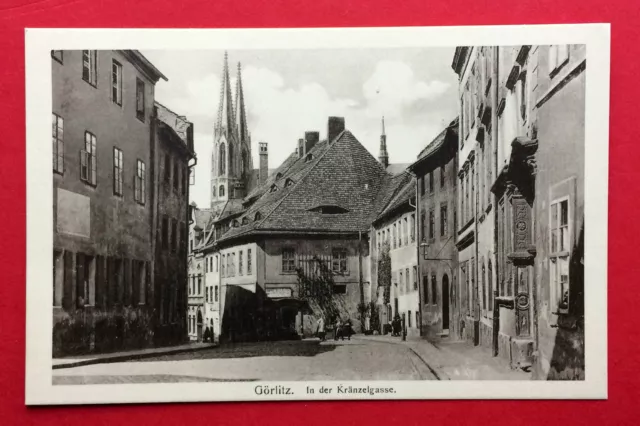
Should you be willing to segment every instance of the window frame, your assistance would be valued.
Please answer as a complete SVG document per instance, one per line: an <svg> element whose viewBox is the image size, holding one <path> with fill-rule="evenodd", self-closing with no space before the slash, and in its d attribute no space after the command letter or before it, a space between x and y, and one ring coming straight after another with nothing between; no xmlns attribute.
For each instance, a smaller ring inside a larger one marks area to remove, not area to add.
<svg viewBox="0 0 640 426"><path fill-rule="evenodd" d="M347 249L343 247L333 247L331 254L331 269L333 273L338 274L344 275L349 273L348 266L348 258Z"/></svg>
<svg viewBox="0 0 640 426"><path fill-rule="evenodd" d="M80 179L87 184L94 187L97 187L97 139L96 135L86 130L84 134L85 149L80 151ZM83 177L83 167L86 169L86 173ZM83 166L83 161L85 162L85 165Z"/></svg>
<svg viewBox="0 0 640 426"><path fill-rule="evenodd" d="M448 204L444 203L440 205L440 237L443 238L447 237L449 232L448 215Z"/></svg>
<svg viewBox="0 0 640 426"><path fill-rule="evenodd" d="M283 247L281 252L282 262L281 266L283 274L292 274L296 273L296 253L295 248L291 247ZM285 258L285 254L287 255Z"/></svg>
<svg viewBox="0 0 640 426"><path fill-rule="evenodd" d="M146 86L144 81L138 77L136 77L136 118L144 123L146 119Z"/></svg>
<svg viewBox="0 0 640 426"><path fill-rule="evenodd" d="M112 59L111 76L111 96L112 102L121 107L123 102L122 92L123 80L123 67L121 63L115 59ZM119 69L119 75L117 71L118 71Z"/></svg>
<svg viewBox="0 0 640 426"><path fill-rule="evenodd" d="M52 113L52 118L54 122L52 122L52 133L53 155L53 172L63 175L64 173L64 121L63 117L55 113Z"/></svg>
<svg viewBox="0 0 640 426"><path fill-rule="evenodd" d="M429 210L429 231L428 229L429 235L429 240L434 240L435 238L435 211L433 208Z"/></svg>
<svg viewBox="0 0 640 426"><path fill-rule="evenodd" d="M146 166L145 162L140 159L136 159L136 174L134 178L134 199L137 203L141 205L145 205L146 201ZM194 249L191 247L191 251ZM193 241L190 242L193 243Z"/></svg>
<svg viewBox="0 0 640 426"><path fill-rule="evenodd" d="M549 269L551 293L551 308L556 310L551 312L558 315L565 315L570 313L571 305L571 298L570 287L571 271L570 264L571 250L570 250L573 227L571 196L567 195L552 199L550 204L549 213ZM562 205L566 202L566 224L562 225ZM554 206L557 211L556 223L554 225L554 218L553 214ZM554 251L554 238L557 238L556 248ZM566 248L564 242L563 235L566 235ZM566 306L560 307L562 302L566 302ZM557 237L554 237L554 231L558 232ZM564 234L560 231L563 229L566 231Z"/></svg>
<svg viewBox="0 0 640 426"><path fill-rule="evenodd" d="M82 79L96 89L98 85L97 67L98 57L97 50L82 50ZM86 54L89 62L85 62L85 56ZM88 70L85 77L85 67Z"/></svg>
<svg viewBox="0 0 640 426"><path fill-rule="evenodd" d="M112 178L113 188L113 195L120 197L123 197L123 172L124 158L122 150L115 146L113 148L113 165L112 170L113 174Z"/></svg>

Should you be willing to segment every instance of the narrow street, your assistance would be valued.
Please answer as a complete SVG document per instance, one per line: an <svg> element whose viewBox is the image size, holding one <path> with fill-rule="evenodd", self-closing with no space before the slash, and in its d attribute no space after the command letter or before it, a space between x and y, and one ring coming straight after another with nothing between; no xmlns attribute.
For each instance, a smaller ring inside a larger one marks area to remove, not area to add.
<svg viewBox="0 0 640 426"><path fill-rule="evenodd" d="M54 370L52 384L166 383L171 382L245 381L275 380L280 381L323 380L433 380L437 379L431 372L428 365L407 346L354 338L350 341L327 341L321 343L317 340L247 343L226 346L195 352L157 357L127 362L92 365Z"/></svg>

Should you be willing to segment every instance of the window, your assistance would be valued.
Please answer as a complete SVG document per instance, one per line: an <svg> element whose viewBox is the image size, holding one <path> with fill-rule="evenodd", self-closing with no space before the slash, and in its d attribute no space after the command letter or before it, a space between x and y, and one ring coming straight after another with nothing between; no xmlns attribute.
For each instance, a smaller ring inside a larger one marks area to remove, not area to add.
<svg viewBox="0 0 640 426"><path fill-rule="evenodd" d="M112 60L112 70L111 93L112 101L116 104L120 106L122 105L122 66L117 60Z"/></svg>
<svg viewBox="0 0 640 426"><path fill-rule="evenodd" d="M171 250L172 252L176 252L177 246L177 223L175 220L171 219Z"/></svg>
<svg viewBox="0 0 640 426"><path fill-rule="evenodd" d="M243 257L244 253L241 249L241 251L239 251L238 264L239 275L243 275L244 270L243 267Z"/></svg>
<svg viewBox="0 0 640 426"><path fill-rule="evenodd" d="M215 262L214 260L215 266L215 272L218 272L218 267L219 269L218 263L219 265L219 259L217 254L215 257Z"/></svg>
<svg viewBox="0 0 640 426"><path fill-rule="evenodd" d="M221 257L221 276L223 277L227 276L225 274L225 254L222 254Z"/></svg>
<svg viewBox="0 0 640 426"><path fill-rule="evenodd" d="M461 175L460 180L460 187L461 185L460 194L460 207L462 224L464 224L465 214L465 195L464 197L465 189L465 182L463 177Z"/></svg>
<svg viewBox="0 0 640 426"><path fill-rule="evenodd" d="M113 156L113 189L114 195L123 196L123 155L121 150L114 147Z"/></svg>
<svg viewBox="0 0 640 426"><path fill-rule="evenodd" d="M273 184L272 184L270 188L269 192L272 193L276 192L278 189L277 185Z"/></svg>
<svg viewBox="0 0 640 426"><path fill-rule="evenodd" d="M208 286L206 287L205 300L208 304L209 301L209 299L210 295L209 297L210 291L208 290L210 290Z"/></svg>
<svg viewBox="0 0 640 426"><path fill-rule="evenodd" d="M219 289L217 285L215 286L214 287L214 302L218 302L219 298Z"/></svg>
<svg viewBox="0 0 640 426"><path fill-rule="evenodd" d="M440 186L441 188L445 187L446 180L445 173L445 166L443 163L440 168Z"/></svg>
<svg viewBox="0 0 640 426"><path fill-rule="evenodd" d="M179 177L181 176L180 169L180 165L178 161L174 161L173 168L173 187L175 191L179 191Z"/></svg>
<svg viewBox="0 0 640 426"><path fill-rule="evenodd" d="M53 255L53 306L62 306L63 298L65 265L63 252L54 250Z"/></svg>
<svg viewBox="0 0 640 426"><path fill-rule="evenodd" d="M83 61L82 76L83 80L95 87L97 86L97 50L83 50Z"/></svg>
<svg viewBox="0 0 640 426"><path fill-rule="evenodd" d="M435 233L435 214L434 210L430 210L429 215L429 239L434 239Z"/></svg>
<svg viewBox="0 0 640 426"><path fill-rule="evenodd" d="M486 311L487 305L487 301L488 295L486 285L486 281L485 277L486 272L484 263L482 263L481 272L482 297L482 309Z"/></svg>
<svg viewBox="0 0 640 426"><path fill-rule="evenodd" d="M198 283L197 290L197 295L202 295L202 279L199 275L197 282Z"/></svg>
<svg viewBox="0 0 640 426"><path fill-rule="evenodd" d="M407 317L408 321L408 327L412 327L412 313L409 309Z"/></svg>
<svg viewBox="0 0 640 426"><path fill-rule="evenodd" d="M134 184L134 195L135 201L141 204L145 205L146 193L146 169L145 164L142 160L137 160L136 173Z"/></svg>
<svg viewBox="0 0 640 426"><path fill-rule="evenodd" d="M420 328L420 316L419 311L416 311L415 314L416 323L416 327Z"/></svg>
<svg viewBox="0 0 640 426"><path fill-rule="evenodd" d="M334 284L333 289L333 293L336 294L346 294L346 285L342 284Z"/></svg>
<svg viewBox="0 0 640 426"><path fill-rule="evenodd" d="M402 293L404 286L403 271L399 272L399 281L400 285L399 289ZM397 287L397 284L396 285Z"/></svg>
<svg viewBox="0 0 640 426"><path fill-rule="evenodd" d="M520 107L520 114L523 122L527 122L527 117L528 95L528 88L526 74L524 72L520 78L519 85L520 91L519 95Z"/></svg>
<svg viewBox="0 0 640 426"><path fill-rule="evenodd" d="M62 64L63 62L63 51L61 50L52 50L51 53L52 58Z"/></svg>
<svg viewBox="0 0 640 426"><path fill-rule="evenodd" d="M260 212L256 212L254 216L254 221L257 221L262 219L262 216Z"/></svg>
<svg viewBox="0 0 640 426"><path fill-rule="evenodd" d="M136 80L136 116L140 121L145 122L145 83L137 77Z"/></svg>
<svg viewBox="0 0 640 426"><path fill-rule="evenodd" d="M62 174L64 171L64 148L63 135L64 131L63 127L63 118L55 114L52 114L52 127L53 159L53 171Z"/></svg>
<svg viewBox="0 0 640 426"><path fill-rule="evenodd" d="M347 273L347 254L346 249L342 248L334 248L332 251L332 271L335 273Z"/></svg>
<svg viewBox="0 0 640 426"><path fill-rule="evenodd" d="M94 186L96 185L97 170L96 151L96 136L89 132L85 132L85 149L81 151L81 162L80 166L81 175L81 179L87 183Z"/></svg>
<svg viewBox="0 0 640 426"><path fill-rule="evenodd" d="M76 276L77 284L76 288L77 306L82 307L90 305L93 305L95 285L95 272L96 274L94 257L86 255L83 253L76 253Z"/></svg>
<svg viewBox="0 0 640 426"><path fill-rule="evenodd" d="M447 235L448 231L448 210L447 205L442 205L440 209L440 229L441 231L440 236L443 237Z"/></svg>
<svg viewBox="0 0 640 426"><path fill-rule="evenodd" d="M568 62L569 56L569 45L554 45L549 47L549 55L548 59L549 63L549 69L548 67L549 74L554 74L564 65Z"/></svg>
<svg viewBox="0 0 640 426"><path fill-rule="evenodd" d="M225 189L224 185L220 185L219 188L219 195L220 197L224 197L225 195Z"/></svg>
<svg viewBox="0 0 640 426"><path fill-rule="evenodd" d="M395 249L397 246L397 226L394 222L393 229L393 248Z"/></svg>
<svg viewBox="0 0 640 426"><path fill-rule="evenodd" d="M236 258L236 253L234 252L229 255L228 260L230 260L230 267L228 272L230 272L230 276L235 276L236 274L236 262L235 264Z"/></svg>
<svg viewBox="0 0 640 426"><path fill-rule="evenodd" d="M436 276L434 275L432 275L431 288L431 300L433 305L437 304L437 283Z"/></svg>
<svg viewBox="0 0 640 426"><path fill-rule="evenodd" d="M569 265L570 225L569 198L564 199L555 201L551 205L551 237L550 266L552 293L552 307L557 308L557 313L566 315L569 311Z"/></svg>
<svg viewBox="0 0 640 426"><path fill-rule="evenodd" d="M252 251L251 249L247 249L247 273L248 275L252 274Z"/></svg>
<svg viewBox="0 0 640 426"><path fill-rule="evenodd" d="M434 192L434 176L433 171L430 171L429 174L429 192L432 193Z"/></svg>
<svg viewBox="0 0 640 426"><path fill-rule="evenodd" d="M492 313L493 309L494 296L493 293L493 283L492 264L490 258L488 261L488 275L487 279L488 283L488 308Z"/></svg>
<svg viewBox="0 0 640 426"><path fill-rule="evenodd" d="M429 282L428 276L423 276L423 280L422 282L423 288L423 292L424 304L428 304L429 302L428 292Z"/></svg>
<svg viewBox="0 0 640 426"><path fill-rule="evenodd" d="M403 231L402 222L400 221L398 221L398 247L401 247L403 242Z"/></svg>
<svg viewBox="0 0 640 426"><path fill-rule="evenodd" d="M420 229L421 234L420 236L422 241L424 241L426 238L426 216L425 212L422 212L420 221L421 219Z"/></svg>
<svg viewBox="0 0 640 426"><path fill-rule="evenodd" d="M403 225L404 227L404 239L405 245L408 245L409 241L409 232L407 228L408 228L408 217L407 219L405 216ZM413 242L413 237L412 240Z"/></svg>
<svg viewBox="0 0 640 426"><path fill-rule="evenodd" d="M286 248L282 250L282 269L283 273L290 273L295 272L295 253L294 249L290 248Z"/></svg>
<svg viewBox="0 0 640 426"><path fill-rule="evenodd" d="M226 147L224 143L222 143L219 148L218 171L218 175L220 176L226 174Z"/></svg>
<svg viewBox="0 0 640 426"><path fill-rule="evenodd" d="M410 275L409 268L406 268L405 273L405 286L407 293L410 292L411 289L410 284Z"/></svg>
<svg viewBox="0 0 640 426"><path fill-rule="evenodd" d="M414 242L415 240L415 224L415 214L412 214L411 216L410 229L411 242Z"/></svg>
<svg viewBox="0 0 640 426"><path fill-rule="evenodd" d="M418 290L417 275L417 266L413 266L413 291Z"/></svg>

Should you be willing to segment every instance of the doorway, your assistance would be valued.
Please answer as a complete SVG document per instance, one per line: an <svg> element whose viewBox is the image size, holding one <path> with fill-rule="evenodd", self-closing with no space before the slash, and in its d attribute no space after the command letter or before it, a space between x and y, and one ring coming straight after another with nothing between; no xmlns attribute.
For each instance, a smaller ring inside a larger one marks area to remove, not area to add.
<svg viewBox="0 0 640 426"><path fill-rule="evenodd" d="M450 302L449 285L449 280L447 275L445 274L442 281L442 309L443 327L443 331L449 329L449 306Z"/></svg>
<svg viewBox="0 0 640 426"><path fill-rule="evenodd" d="M197 315L197 341L202 343L203 339L203 321L202 314L200 310L198 310Z"/></svg>

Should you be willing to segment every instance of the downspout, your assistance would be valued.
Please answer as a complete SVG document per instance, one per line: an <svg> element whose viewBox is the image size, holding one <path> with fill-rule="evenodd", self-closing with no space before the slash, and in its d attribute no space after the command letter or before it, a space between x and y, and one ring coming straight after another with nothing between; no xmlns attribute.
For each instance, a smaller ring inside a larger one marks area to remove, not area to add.
<svg viewBox="0 0 640 426"><path fill-rule="evenodd" d="M409 205L415 209L415 215L416 219L414 222L414 231L416 250L417 273L419 277L415 277L418 284L418 309L420 321L419 328L419 333L422 338L424 336L423 329L423 313L421 289L423 285L420 278L422 275L422 266L420 262L420 244L419 246L420 237L418 234L418 223L420 215L419 208L420 203L418 201L419 191L417 177L416 173L410 172L416 182L415 189L415 197L416 203L414 206L409 198Z"/></svg>
<svg viewBox="0 0 640 426"><path fill-rule="evenodd" d="M499 267L497 259L499 255L498 250L498 233L499 221L498 196L494 191L493 195L494 227L494 263L494 272L492 275L492 280L495 276L495 285L493 293L493 313L492 348L493 356L498 356L499 350L499 309L497 301L499 294ZM492 119L493 158L494 162L492 166L492 174L494 182L498 177L498 156L499 134L498 115L497 111L499 99L499 77L498 73L499 55L499 47L496 45L494 52L494 62L492 68L492 73L494 104Z"/></svg>

